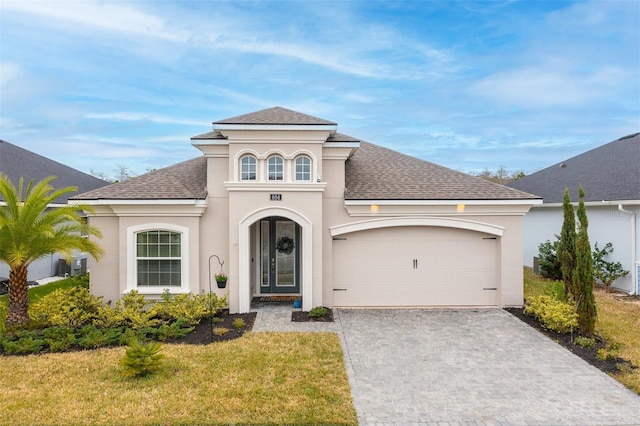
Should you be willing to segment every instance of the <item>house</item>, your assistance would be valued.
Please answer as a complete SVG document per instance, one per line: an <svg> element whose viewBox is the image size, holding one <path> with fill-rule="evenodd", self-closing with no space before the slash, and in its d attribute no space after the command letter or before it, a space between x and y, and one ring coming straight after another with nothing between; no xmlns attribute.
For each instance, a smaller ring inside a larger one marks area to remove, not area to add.
<svg viewBox="0 0 640 426"><path fill-rule="evenodd" d="M37 182L49 176L58 177L51 183L56 188L72 186L78 188L78 192L84 192L108 185L106 181L99 179L15 145L0 139L0 172L8 176L17 188L20 178L24 178L25 184L31 181ZM60 256L56 253L30 264L28 271L28 280L36 280L57 275ZM66 205L68 198L75 193L68 193L58 198L52 207ZM7 264L0 262L0 276L9 277L9 268ZM0 205L5 201L0 194Z"/></svg>
<svg viewBox="0 0 640 426"><path fill-rule="evenodd" d="M630 274L615 281L612 286L629 293L637 295L640 290L640 225L638 217L640 213L640 132L619 139L558 163L511 183L510 187L537 194L543 196L543 204L534 206L525 218L524 245L524 254L525 264L531 266L538 251L539 244L547 240L554 241L561 230L563 219L562 203L565 188L569 188L571 200L577 205L579 184L583 186L585 193L585 203L589 224L588 230L592 247L597 241L599 249L611 241L614 250L607 259L611 261L619 261Z"/></svg>
<svg viewBox="0 0 640 426"><path fill-rule="evenodd" d="M93 293L113 302L132 289L155 299L167 288L171 293L210 292L212 276L222 268L229 277L227 289L212 288L221 295L228 291L230 312L249 312L253 296L289 295L301 297L303 310L322 305L327 307L386 306L520 306L523 301L522 268L522 223L524 214L540 200L537 196L476 178L339 133L337 123L280 107L275 107L214 122L212 131L191 138L192 145L204 154L197 158L73 197L97 208L89 220L103 231L106 256L92 266L91 286Z"/></svg>

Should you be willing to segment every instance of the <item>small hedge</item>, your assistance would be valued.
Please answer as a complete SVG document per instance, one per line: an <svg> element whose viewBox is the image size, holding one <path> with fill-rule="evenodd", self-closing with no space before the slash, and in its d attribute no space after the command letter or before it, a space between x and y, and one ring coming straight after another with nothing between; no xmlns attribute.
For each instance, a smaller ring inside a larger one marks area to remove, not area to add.
<svg viewBox="0 0 640 426"><path fill-rule="evenodd" d="M528 299L523 313L533 315L547 328L562 333L566 333L577 327L578 323L578 315L570 304L556 299L555 297L548 295L542 295Z"/></svg>
<svg viewBox="0 0 640 426"><path fill-rule="evenodd" d="M216 313L227 306L227 296L221 298L214 294L204 294L198 295L186 294L173 297L166 291L161 302L149 302L134 290L118 301L114 307L102 304L102 299L92 295L85 286L77 286L71 288L54 290L29 306L30 325L28 330L18 330L11 332L0 332L0 352L13 355L44 352L58 352L76 349L87 349L126 344L133 339L163 341L184 336L193 330L202 319ZM6 317L6 304L0 304L0 313Z"/></svg>

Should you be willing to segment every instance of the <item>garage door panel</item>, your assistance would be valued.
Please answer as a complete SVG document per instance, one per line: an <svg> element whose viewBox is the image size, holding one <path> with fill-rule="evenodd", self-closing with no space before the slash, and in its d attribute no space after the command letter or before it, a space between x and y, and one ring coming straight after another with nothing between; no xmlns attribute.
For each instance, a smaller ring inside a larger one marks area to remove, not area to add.
<svg viewBox="0 0 640 426"><path fill-rule="evenodd" d="M420 227L406 227L363 231L345 235L346 239L334 241L334 306L462 306L497 305L497 300L497 262L497 241L489 236L475 232L448 228Z"/></svg>

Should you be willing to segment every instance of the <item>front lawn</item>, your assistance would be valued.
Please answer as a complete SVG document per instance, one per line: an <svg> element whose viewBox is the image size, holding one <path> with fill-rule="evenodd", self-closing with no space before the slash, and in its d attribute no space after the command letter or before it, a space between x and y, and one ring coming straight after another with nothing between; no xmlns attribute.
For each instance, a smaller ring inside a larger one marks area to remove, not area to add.
<svg viewBox="0 0 640 426"><path fill-rule="evenodd" d="M596 334L600 335L615 346L620 346L616 355L627 360L637 369L624 371L615 375L616 379L640 395L640 300L636 297L625 297L607 292L599 287L594 291L598 313L598 319L596 325ZM534 274L530 268L524 268L524 285L525 299L543 294L545 285L549 281Z"/></svg>
<svg viewBox="0 0 640 426"><path fill-rule="evenodd" d="M250 333L237 340L207 345L164 345L165 362L160 371L153 376L137 379L124 379L118 363L126 348L115 348L57 354L3 358L0 379L0 406L3 414L0 418L1 425L43 425L66 424L88 425L287 424L357 424L338 335L331 333Z"/></svg>

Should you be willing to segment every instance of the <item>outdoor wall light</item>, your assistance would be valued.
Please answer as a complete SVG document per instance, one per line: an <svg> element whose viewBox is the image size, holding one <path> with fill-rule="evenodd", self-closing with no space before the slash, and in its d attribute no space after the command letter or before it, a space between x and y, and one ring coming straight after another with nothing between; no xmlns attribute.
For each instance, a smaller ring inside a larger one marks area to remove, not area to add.
<svg viewBox="0 0 640 426"><path fill-rule="evenodd" d="M457 212L461 213L464 212L465 208L465 205L463 204L457 204Z"/></svg>

